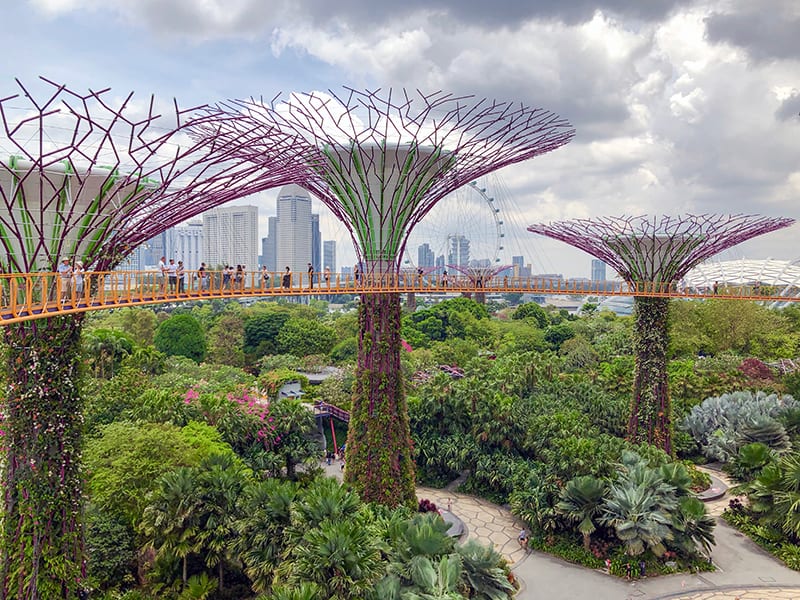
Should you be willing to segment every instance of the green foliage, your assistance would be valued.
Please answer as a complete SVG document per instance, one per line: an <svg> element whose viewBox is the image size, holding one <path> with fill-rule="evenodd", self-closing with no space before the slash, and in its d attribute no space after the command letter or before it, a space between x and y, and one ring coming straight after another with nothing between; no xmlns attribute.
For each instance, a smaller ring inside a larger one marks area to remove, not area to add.
<svg viewBox="0 0 800 600"><path fill-rule="evenodd" d="M188 314L180 314L169 318L158 326L154 339L154 344L157 349L169 356L184 356L198 363L204 359L206 352L206 344L205 335L198 321Z"/></svg>
<svg viewBox="0 0 800 600"><path fill-rule="evenodd" d="M516 309L512 315L512 319L517 320L532 319L540 329L545 329L550 324L550 320L542 307L538 303L530 302L521 305Z"/></svg>
<svg viewBox="0 0 800 600"><path fill-rule="evenodd" d="M575 333L572 327L569 323L561 323L556 325L552 325L546 328L544 334L544 338L550 345L553 350L559 350L564 342L574 337Z"/></svg>
<svg viewBox="0 0 800 600"><path fill-rule="evenodd" d="M768 395L762 392L735 392L717 397L706 398L701 405L694 407L684 420L681 426L690 433L700 446L703 454L712 459L728 462L735 456L742 445L756 441L771 442L776 444L776 449L785 449L787 440L785 430L776 420L784 411L795 408L798 403L789 396Z"/></svg>
<svg viewBox="0 0 800 600"><path fill-rule="evenodd" d="M84 335L84 352L87 357L96 377L113 377L123 359L132 353L134 345L132 339L120 332L107 329L96 329Z"/></svg>
<svg viewBox="0 0 800 600"><path fill-rule="evenodd" d="M134 575L136 567L136 554L135 533L131 526L122 519L94 509L87 514L86 523L86 544L89 581L92 587L103 590L113 588L128 587L134 583Z"/></svg>
<svg viewBox="0 0 800 600"><path fill-rule="evenodd" d="M240 316L226 313L222 315L208 332L208 339L209 345L208 360L214 363L223 364L235 367L242 367L245 363L245 355L243 349L244 327Z"/></svg>
<svg viewBox="0 0 800 600"><path fill-rule="evenodd" d="M603 481L591 476L583 476L570 480L561 492L561 499L554 507L571 522L576 522L578 531L583 535L585 550L590 550L590 538L597 528L594 520L600 515L603 499L606 491L606 487Z"/></svg>
<svg viewBox="0 0 800 600"><path fill-rule="evenodd" d="M277 337L277 345L279 352L293 354L297 356L304 356L312 354L329 354L337 340L334 329L316 320L293 317L284 323Z"/></svg>

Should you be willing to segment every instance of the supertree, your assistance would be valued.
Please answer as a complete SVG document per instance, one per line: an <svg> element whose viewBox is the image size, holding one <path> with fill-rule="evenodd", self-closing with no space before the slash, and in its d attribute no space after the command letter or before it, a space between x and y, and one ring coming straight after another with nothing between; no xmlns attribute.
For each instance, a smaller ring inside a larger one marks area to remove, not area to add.
<svg viewBox="0 0 800 600"><path fill-rule="evenodd" d="M753 237L791 225L795 221L785 218L772 218L749 215L687 215L680 217L612 217L576 220L534 225L528 231L560 240L583 250L614 268L622 278L636 288L656 295L634 295L634 323L633 346L635 361L633 395L628 423L628 437L633 442L647 441L671 453L671 413L667 377L668 316L669 298L657 294L670 291L689 270L713 255Z"/></svg>
<svg viewBox="0 0 800 600"><path fill-rule="evenodd" d="M167 105L167 116L159 116L154 98L139 103L132 96L114 97L106 90L79 93L44 79L33 87L17 82L20 93L0 99L0 117L5 128L0 136L0 146L8 155L0 161L0 268L4 273L55 272L59 263L81 260L88 270L111 270L143 240L230 198L289 181L294 162L277 157L268 176L252 177L253 165L231 158L210 139L198 145L181 131L197 110ZM82 513L82 486L79 472L83 422L78 369L82 320L81 314L46 318L4 327L6 392L2 405L2 461L3 500L0 539L0 598L74 598L83 574ZM43 294L52 294L59 277L43 275Z"/></svg>
<svg viewBox="0 0 800 600"><path fill-rule="evenodd" d="M497 283L492 280L501 273L513 267L509 265L468 266L455 265L447 265L452 270L460 273L466 277L472 286L479 290L483 288ZM485 303L485 292L481 291L476 291L475 296L475 300L480 303Z"/></svg>
<svg viewBox="0 0 800 600"><path fill-rule="evenodd" d="M226 140L250 140L241 146L249 159L258 164L265 149L274 148L276 130L287 136L282 141L302 150L306 176L300 183L316 196L348 227L364 270L364 283L397 277L409 232L439 200L456 188L505 165L525 160L566 144L574 134L568 123L550 112L513 104L438 93L346 90L342 93L293 94L285 101L232 101L218 106L211 112L219 118L211 131L219 140L218 129L230 128ZM400 299L397 293L361 294L359 312L358 375L348 436L346 477L367 500L393 505L414 503L414 469L406 403L400 369ZM202 126L196 132L205 136Z"/></svg>

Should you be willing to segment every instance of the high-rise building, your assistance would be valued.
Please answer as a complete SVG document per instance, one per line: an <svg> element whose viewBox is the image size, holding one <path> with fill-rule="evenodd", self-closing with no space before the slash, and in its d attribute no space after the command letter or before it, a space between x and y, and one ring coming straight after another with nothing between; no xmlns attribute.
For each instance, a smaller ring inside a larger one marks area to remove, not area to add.
<svg viewBox="0 0 800 600"><path fill-rule="evenodd" d="M521 276L525 266L524 261L524 256L512 256L512 264L514 275L518 277Z"/></svg>
<svg viewBox="0 0 800 600"><path fill-rule="evenodd" d="M418 258L417 263L418 267L435 267L435 254L428 243L422 243L418 248Z"/></svg>
<svg viewBox="0 0 800 600"><path fill-rule="evenodd" d="M333 272L337 272L336 253L336 240L326 240L323 244L323 269L327 267Z"/></svg>
<svg viewBox="0 0 800 600"><path fill-rule="evenodd" d="M295 273L305 273L307 269L307 264L312 261L312 205L311 198L308 192L299 186L292 184L280 189L277 200L276 223L275 233L276 243L276 271L283 271L287 265Z"/></svg>
<svg viewBox="0 0 800 600"><path fill-rule="evenodd" d="M277 264L276 260L277 256L277 216L270 216L268 219L268 234L266 238L262 238L262 265L266 266L268 271L273 272L277 271Z"/></svg>
<svg viewBox="0 0 800 600"><path fill-rule="evenodd" d="M322 268L322 239L319 225L320 225L319 215L311 213L311 228L312 250L312 255L311 262L315 272L320 272Z"/></svg>
<svg viewBox="0 0 800 600"><path fill-rule="evenodd" d="M189 271L197 270L203 260L203 222L191 222L186 225L182 225L176 226L167 230L167 249L165 255L168 258L174 258L176 262L182 260L184 264L184 268Z"/></svg>
<svg viewBox="0 0 800 600"><path fill-rule="evenodd" d="M468 268L470 259L470 240L463 235L455 234L448 236L449 246L448 263L454 265Z"/></svg>
<svg viewBox="0 0 800 600"><path fill-rule="evenodd" d="M591 281L606 281L606 264L602 260L596 259L592 259L591 264Z"/></svg>
<svg viewBox="0 0 800 600"><path fill-rule="evenodd" d="M254 206L228 206L211 209L203 214L203 260L211 270L226 265L234 266L241 264L249 270L256 270L258 263L258 208Z"/></svg>

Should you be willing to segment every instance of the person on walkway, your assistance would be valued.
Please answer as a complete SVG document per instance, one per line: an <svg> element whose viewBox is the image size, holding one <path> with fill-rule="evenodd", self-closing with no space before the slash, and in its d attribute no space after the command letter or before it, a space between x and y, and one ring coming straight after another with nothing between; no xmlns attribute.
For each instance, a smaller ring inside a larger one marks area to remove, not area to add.
<svg viewBox="0 0 800 600"><path fill-rule="evenodd" d="M167 269L166 259L164 255L159 259L159 264L160 290L162 294L166 293L168 272Z"/></svg>
<svg viewBox="0 0 800 600"><path fill-rule="evenodd" d="M358 266L357 264L354 268L354 280L356 285L358 285L360 281L360 271Z"/></svg>
<svg viewBox="0 0 800 600"><path fill-rule="evenodd" d="M330 269L327 265L324 270L324 279L326 283L326 287L330 289L330 279L331 273Z"/></svg>
<svg viewBox="0 0 800 600"><path fill-rule="evenodd" d="M269 288L270 275L265 264L264 266L263 264L261 272L261 286L263 290Z"/></svg>
<svg viewBox="0 0 800 600"><path fill-rule="evenodd" d="M527 530L523 528L519 533L517 539L520 547L527 551L528 547L529 535Z"/></svg>
<svg viewBox="0 0 800 600"><path fill-rule="evenodd" d="M448 274L446 270L444 270L442 274L442 286L446 288L448 283Z"/></svg>
<svg viewBox="0 0 800 600"><path fill-rule="evenodd" d="M290 289L291 287L292 274L289 266L286 266L285 271L282 278L282 287L285 289Z"/></svg>
<svg viewBox="0 0 800 600"><path fill-rule="evenodd" d="M73 271L68 257L64 257L57 269L60 278L61 294L61 301L65 302L71 299L72 283L72 275Z"/></svg>
<svg viewBox="0 0 800 600"><path fill-rule="evenodd" d="M175 260L171 258L166 268L167 273L168 287L170 293L174 294L176 290L177 286L177 265L175 264Z"/></svg>
<svg viewBox="0 0 800 600"><path fill-rule="evenodd" d="M718 294L719 289L719 285L718 281L716 281L713 283L712 290L713 294L716 295Z"/></svg>
<svg viewBox="0 0 800 600"><path fill-rule="evenodd" d="M309 289L313 289L314 271L313 265L309 262L307 266L307 270L309 285Z"/></svg>
<svg viewBox="0 0 800 600"><path fill-rule="evenodd" d="M182 260L179 260L177 264L176 270L177 284L177 290L179 294L184 293L185 287L185 270L184 265Z"/></svg>
<svg viewBox="0 0 800 600"><path fill-rule="evenodd" d="M73 273L76 295L79 299L83 294L84 292L84 280L85 272L82 261L78 260L75 265L73 269Z"/></svg>
<svg viewBox="0 0 800 600"><path fill-rule="evenodd" d="M223 270L223 274L222 285L223 290L230 289L231 281L231 274L232 270L230 266L226 264Z"/></svg>
<svg viewBox="0 0 800 600"><path fill-rule="evenodd" d="M206 266L204 262L201 262L200 268L198 270L198 277L200 281L200 287L202 291L207 291L209 288L209 275L206 269Z"/></svg>
<svg viewBox="0 0 800 600"><path fill-rule="evenodd" d="M243 266L241 264L237 264L234 278L235 284L235 288L238 292L243 290L244 274Z"/></svg>

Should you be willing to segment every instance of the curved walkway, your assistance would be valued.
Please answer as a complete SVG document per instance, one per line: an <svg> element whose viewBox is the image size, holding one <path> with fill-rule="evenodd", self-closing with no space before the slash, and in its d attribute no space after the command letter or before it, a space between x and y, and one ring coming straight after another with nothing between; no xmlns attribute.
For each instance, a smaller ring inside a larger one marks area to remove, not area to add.
<svg viewBox="0 0 800 600"><path fill-rule="evenodd" d="M523 524L506 509L482 499L442 489L417 487L417 498L426 498L459 517L465 525L467 537L491 545L508 560L521 587L516 599L521 600L570 600L584 598L601 600L800 600L800 572L790 570L743 535L719 519L715 530L716 544L712 556L717 571L708 573L671 575L628 582L600 571L577 566L552 556L534 551L526 554L517 544L516 538ZM727 505L727 497L708 503L710 513L718 516ZM323 467L328 475L342 478L339 465L326 466L323 461ZM718 472L713 474L727 482Z"/></svg>

